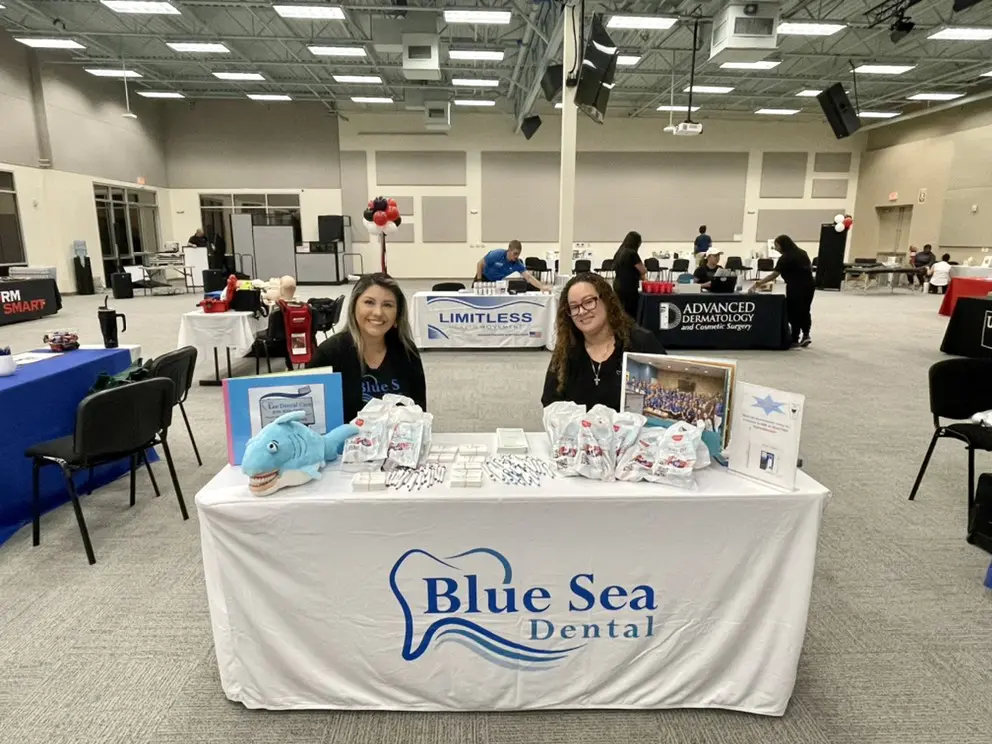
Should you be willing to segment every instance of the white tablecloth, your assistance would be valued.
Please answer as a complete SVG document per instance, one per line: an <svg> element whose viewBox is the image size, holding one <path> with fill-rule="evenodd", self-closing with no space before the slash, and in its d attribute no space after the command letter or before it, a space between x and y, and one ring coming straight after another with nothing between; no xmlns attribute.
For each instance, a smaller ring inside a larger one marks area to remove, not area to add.
<svg viewBox="0 0 992 744"><path fill-rule="evenodd" d="M967 278L992 278L992 268L977 266L950 266L950 278L956 278L960 277Z"/></svg>
<svg viewBox="0 0 992 744"><path fill-rule="evenodd" d="M234 357L246 354L252 347L256 332L267 327L267 318L262 317L256 318L249 311L230 311L219 313L204 313L200 308L182 315L176 348L191 345L198 349L197 368L213 367L213 353L215 348L219 349L230 348Z"/></svg>
<svg viewBox="0 0 992 744"><path fill-rule="evenodd" d="M418 292L413 297L411 314L415 342L419 348L431 349L442 348L552 348L551 332L554 321L550 295L537 292L514 295L485 295L463 292Z"/></svg>
<svg viewBox="0 0 992 744"><path fill-rule="evenodd" d="M800 473L797 492L784 494L715 468L699 473L700 490L690 493L651 484L598 483L582 479L555 479L539 489L487 484L477 490L439 486L419 492L351 492L350 477L331 466L320 481L262 498L251 497L241 471L227 467L197 494L208 601L222 686L228 698L255 709L382 709L415 711L711 707L782 716L793 689L806 624L818 534L828 490ZM435 443L495 442L489 435L436 435ZM546 436L530 434L531 452L547 454Z"/></svg>

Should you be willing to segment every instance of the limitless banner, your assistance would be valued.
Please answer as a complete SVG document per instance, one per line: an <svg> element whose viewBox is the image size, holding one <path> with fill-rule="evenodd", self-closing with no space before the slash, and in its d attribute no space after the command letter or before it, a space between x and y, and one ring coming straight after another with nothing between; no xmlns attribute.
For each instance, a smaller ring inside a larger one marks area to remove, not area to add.
<svg viewBox="0 0 992 744"><path fill-rule="evenodd" d="M419 348L458 348L545 347L551 337L550 328L554 322L550 295L535 293L516 295L479 295L463 293L417 293L413 300L414 335Z"/></svg>

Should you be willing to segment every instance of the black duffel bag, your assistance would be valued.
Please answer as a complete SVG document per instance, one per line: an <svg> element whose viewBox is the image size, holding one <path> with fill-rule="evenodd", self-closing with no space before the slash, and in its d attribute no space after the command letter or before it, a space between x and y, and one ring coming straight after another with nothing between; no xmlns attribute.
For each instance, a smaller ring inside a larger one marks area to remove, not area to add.
<svg viewBox="0 0 992 744"><path fill-rule="evenodd" d="M229 305L229 309L237 311L244 311L251 312L255 317L268 316L268 308L262 300L261 290L257 289L237 289Z"/></svg>

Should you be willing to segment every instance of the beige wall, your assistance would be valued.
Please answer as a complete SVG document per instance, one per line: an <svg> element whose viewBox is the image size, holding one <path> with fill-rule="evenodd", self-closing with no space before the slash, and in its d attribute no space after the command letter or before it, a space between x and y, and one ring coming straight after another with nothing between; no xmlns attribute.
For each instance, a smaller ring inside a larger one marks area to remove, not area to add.
<svg viewBox="0 0 992 744"><path fill-rule="evenodd" d="M32 98L29 81L27 48L13 41L0 30L0 161L27 166L37 166L39 154L32 107Z"/></svg>
<svg viewBox="0 0 992 744"><path fill-rule="evenodd" d="M964 261L969 255L980 262L983 247L992 246L992 101L983 101L883 127L868 133L867 151L862 156L855 208L851 255L874 256L878 248L879 223L876 207L912 205L909 244L919 246L930 243L950 253L954 260Z"/></svg>

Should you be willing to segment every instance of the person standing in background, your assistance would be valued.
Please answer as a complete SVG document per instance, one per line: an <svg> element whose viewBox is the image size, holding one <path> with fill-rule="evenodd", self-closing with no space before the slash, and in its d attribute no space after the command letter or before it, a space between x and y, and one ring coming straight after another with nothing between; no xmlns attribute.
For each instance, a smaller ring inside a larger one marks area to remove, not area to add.
<svg viewBox="0 0 992 744"><path fill-rule="evenodd" d="M713 242L711 238L707 233L707 226L702 224L699 228L699 235L695 238L694 245L694 253L697 259L697 263L701 261L701 254L705 254L711 247Z"/></svg>
<svg viewBox="0 0 992 744"><path fill-rule="evenodd" d="M765 277L756 281L748 291L752 293L765 284L773 283L780 275L786 284L786 303L793 347L806 347L810 345L811 307L815 290L815 285L810 258L806 252L797 246L795 242L787 235L779 235L774 242L775 248L781 255L773 271Z"/></svg>
<svg viewBox="0 0 992 744"><path fill-rule="evenodd" d="M208 247L210 242L206 236L202 227L197 229L193 235L188 240L188 245L199 247Z"/></svg>
<svg viewBox="0 0 992 744"><path fill-rule="evenodd" d="M642 242L641 235L635 231L629 231L613 257L613 269L614 273L613 288L628 316L636 323L639 303L639 283L647 276L647 271L639 254L639 249Z"/></svg>
<svg viewBox="0 0 992 744"><path fill-rule="evenodd" d="M930 268L936 263L936 257L933 252L931 244L925 244L922 251L917 251L913 259L914 267L918 270L915 275L910 274L910 286L913 282L913 275L917 278L921 287L923 287Z"/></svg>

